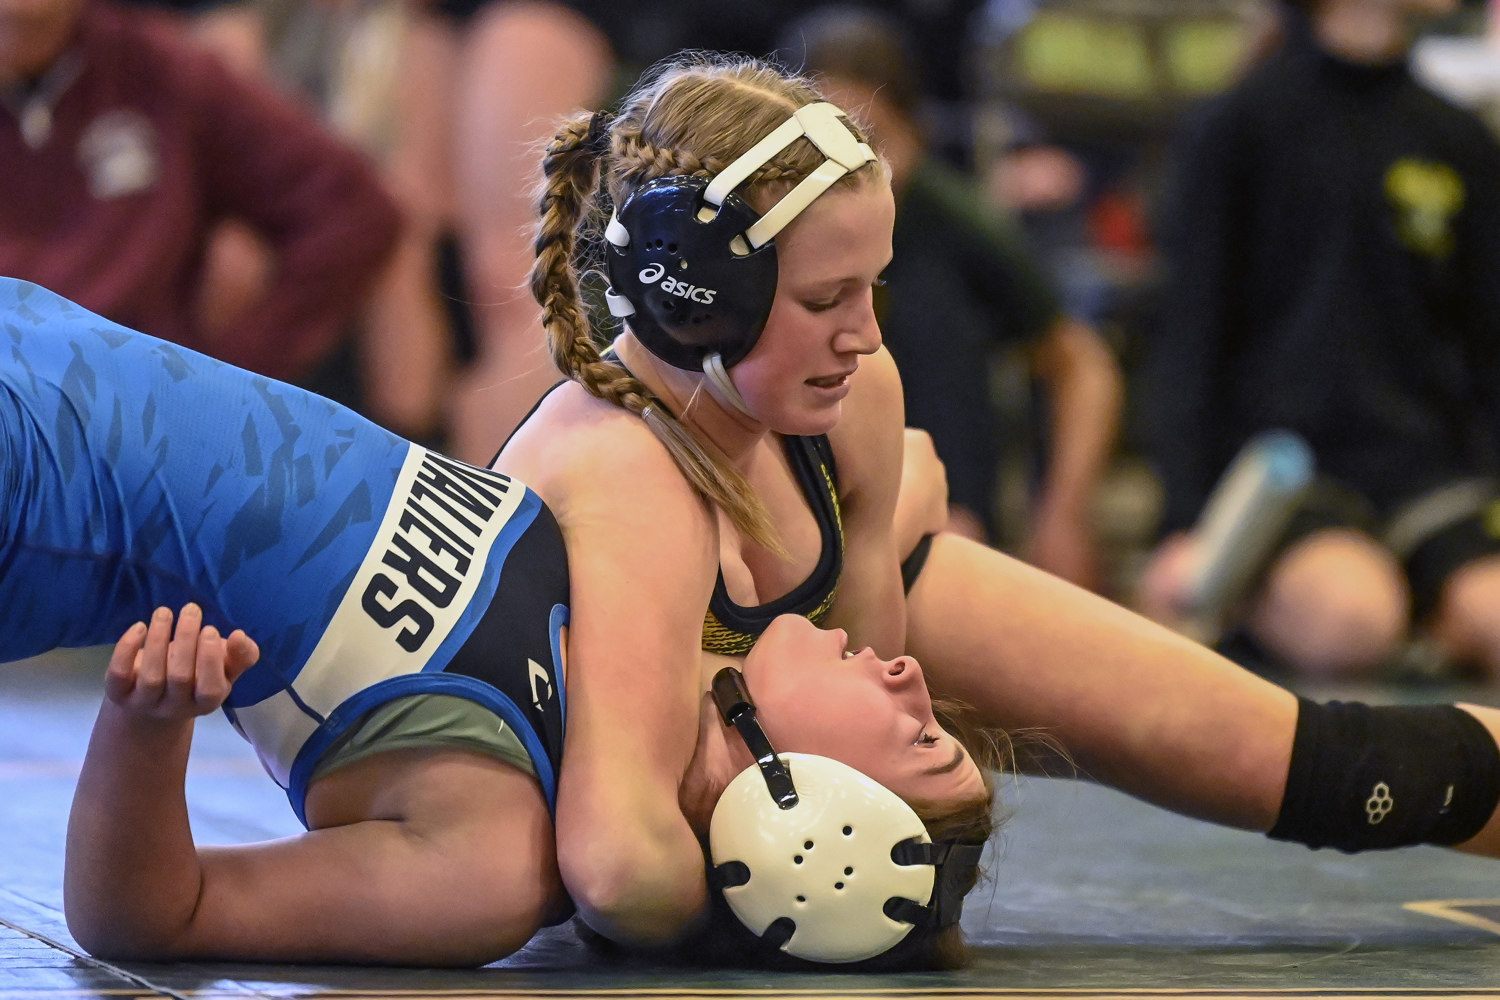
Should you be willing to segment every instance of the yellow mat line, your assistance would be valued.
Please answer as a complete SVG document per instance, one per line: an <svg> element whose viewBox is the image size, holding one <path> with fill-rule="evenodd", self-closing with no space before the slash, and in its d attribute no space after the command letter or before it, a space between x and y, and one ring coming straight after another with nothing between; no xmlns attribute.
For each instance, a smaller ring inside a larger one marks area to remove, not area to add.
<svg viewBox="0 0 1500 1000"><path fill-rule="evenodd" d="M1486 906L1500 908L1500 899L1458 899L1451 900L1414 901L1402 905L1405 909L1458 923L1500 935L1500 921L1467 912L1464 908L1470 906Z"/></svg>

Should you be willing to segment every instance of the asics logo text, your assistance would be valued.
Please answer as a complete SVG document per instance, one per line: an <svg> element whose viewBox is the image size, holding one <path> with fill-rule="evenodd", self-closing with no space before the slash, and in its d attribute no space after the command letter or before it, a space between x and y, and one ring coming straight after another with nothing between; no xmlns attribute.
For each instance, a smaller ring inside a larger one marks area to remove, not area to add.
<svg viewBox="0 0 1500 1000"><path fill-rule="evenodd" d="M660 281L659 286L663 291L680 298L684 298L703 304L712 304L718 290L702 288L678 279L668 277ZM651 263L638 273L638 280L647 285L655 283L665 275L665 267L659 263Z"/></svg>

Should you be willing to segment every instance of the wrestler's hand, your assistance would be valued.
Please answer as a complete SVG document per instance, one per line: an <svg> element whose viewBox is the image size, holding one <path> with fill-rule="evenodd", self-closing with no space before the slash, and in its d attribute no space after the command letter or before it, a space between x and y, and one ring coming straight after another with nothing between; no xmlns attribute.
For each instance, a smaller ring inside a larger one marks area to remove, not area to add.
<svg viewBox="0 0 1500 1000"><path fill-rule="evenodd" d="M133 624L116 644L104 679L107 698L130 714L160 720L182 720L210 713L224 703L235 680L259 659L259 648L241 629L224 638L213 625L204 626L201 608L190 602L177 617L174 636L174 615L168 607L158 608L148 623Z"/></svg>
<svg viewBox="0 0 1500 1000"><path fill-rule="evenodd" d="M1070 582L1090 590L1099 591L1102 580L1097 542L1086 512L1060 510L1054 505L1040 504L1035 512L1029 537L1024 548L1027 559L1036 566Z"/></svg>
<svg viewBox="0 0 1500 1000"><path fill-rule="evenodd" d="M1136 600L1137 609L1148 617L1170 627L1180 627L1191 610L1187 605L1188 586L1201 557L1201 547L1194 535L1188 532L1178 532L1166 538L1151 556L1138 581Z"/></svg>

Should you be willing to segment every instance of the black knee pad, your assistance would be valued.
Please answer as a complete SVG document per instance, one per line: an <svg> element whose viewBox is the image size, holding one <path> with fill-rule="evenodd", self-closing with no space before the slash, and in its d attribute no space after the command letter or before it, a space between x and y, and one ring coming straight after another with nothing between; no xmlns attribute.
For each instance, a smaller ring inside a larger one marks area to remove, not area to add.
<svg viewBox="0 0 1500 1000"><path fill-rule="evenodd" d="M1453 706L1373 707L1359 703L1316 703L1301 698L1286 791L1278 820L1268 834L1269 838L1299 842L1313 848L1332 847L1347 853L1420 844L1455 845L1479 833L1500 800L1500 750L1487 729L1474 716Z"/></svg>

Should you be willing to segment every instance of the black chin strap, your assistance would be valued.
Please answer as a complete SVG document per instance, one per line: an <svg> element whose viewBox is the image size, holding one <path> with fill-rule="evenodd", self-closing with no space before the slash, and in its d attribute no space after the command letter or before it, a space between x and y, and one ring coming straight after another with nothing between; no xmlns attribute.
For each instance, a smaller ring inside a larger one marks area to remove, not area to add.
<svg viewBox="0 0 1500 1000"><path fill-rule="evenodd" d="M981 843L950 841L925 843L909 840L895 845L891 852L892 861L900 865L931 864L936 868L931 902L924 906L896 896L886 903L884 911L891 918L916 925L942 929L959 921L966 892L966 875L978 866L985 845Z"/></svg>
<svg viewBox="0 0 1500 1000"><path fill-rule="evenodd" d="M790 809L798 803L798 797L788 769L778 756L755 717L755 706L740 671L733 667L726 667L717 672L712 683L712 696L726 724L734 725L755 757L773 800L780 809Z"/></svg>

